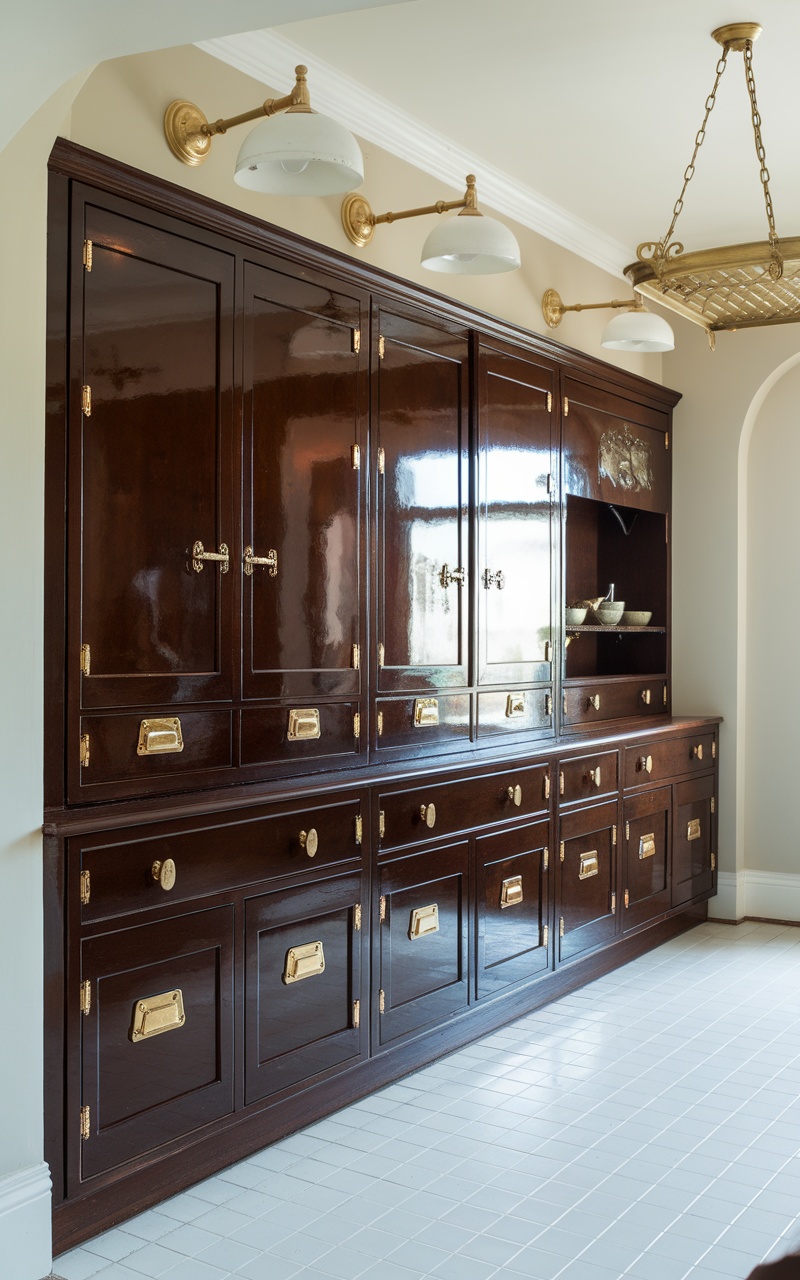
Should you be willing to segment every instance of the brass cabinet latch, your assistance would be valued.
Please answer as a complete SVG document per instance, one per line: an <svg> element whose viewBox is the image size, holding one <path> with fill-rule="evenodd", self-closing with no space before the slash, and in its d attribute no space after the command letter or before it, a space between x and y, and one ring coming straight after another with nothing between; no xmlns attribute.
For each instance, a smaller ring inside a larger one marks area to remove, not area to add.
<svg viewBox="0 0 800 1280"><path fill-rule="evenodd" d="M601 701L599 693L594 695L589 695L587 701L587 707L596 711L600 710Z"/></svg>
<svg viewBox="0 0 800 1280"><path fill-rule="evenodd" d="M203 541L198 539L193 543L191 565L195 572L199 573L203 571L205 561L219 562L220 568L220 573L227 573L229 569L230 556L227 544L220 543L218 552L205 551Z"/></svg>
<svg viewBox="0 0 800 1280"><path fill-rule="evenodd" d="M565 396L563 399L563 415L565 418L569 416L569 399Z"/></svg>
<svg viewBox="0 0 800 1280"><path fill-rule="evenodd" d="M503 590L505 585L505 576L503 570L498 570L493 573L488 567L484 570L483 577L483 583L484 589L489 590L492 586L496 586L498 590Z"/></svg>
<svg viewBox="0 0 800 1280"><path fill-rule="evenodd" d="M613 824L612 829L612 846L617 846L617 826Z"/></svg>
<svg viewBox="0 0 800 1280"><path fill-rule="evenodd" d="M548 390L547 395L547 411L552 413L553 399L552 392Z"/></svg>
<svg viewBox="0 0 800 1280"><path fill-rule="evenodd" d="M463 587L466 577L466 571L462 568L450 569L446 562L442 567L439 576L439 580L442 588L446 589L454 582Z"/></svg>
<svg viewBox="0 0 800 1280"><path fill-rule="evenodd" d="M276 549L270 549L265 557L256 556L251 545L245 547L243 555L244 571L247 576L252 576L256 566L267 567L270 577L276 577L278 573L278 558ZM203 558L209 559L214 557L207 555ZM227 550L222 544L220 550Z"/></svg>
<svg viewBox="0 0 800 1280"><path fill-rule="evenodd" d="M439 707L437 698L417 698L414 704L413 722L415 727L435 726L439 724Z"/></svg>
<svg viewBox="0 0 800 1280"><path fill-rule="evenodd" d="M702 762L704 753L703 750L703 743L692 746L692 757Z"/></svg>
<svg viewBox="0 0 800 1280"><path fill-rule="evenodd" d="M506 700L505 717L509 719L524 717L527 709L527 702L525 693L508 694Z"/></svg>
<svg viewBox="0 0 800 1280"><path fill-rule="evenodd" d="M715 814L715 810L716 806L715 797L712 797L710 803L710 811L712 815Z"/></svg>
<svg viewBox="0 0 800 1280"><path fill-rule="evenodd" d="M711 855L711 869L713 872L716 868L716 854L712 852Z"/></svg>

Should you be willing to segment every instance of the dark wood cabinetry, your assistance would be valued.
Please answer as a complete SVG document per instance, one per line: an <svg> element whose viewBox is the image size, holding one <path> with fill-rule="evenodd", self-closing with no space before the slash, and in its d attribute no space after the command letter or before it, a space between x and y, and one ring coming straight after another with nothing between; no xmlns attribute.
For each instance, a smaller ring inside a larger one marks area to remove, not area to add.
<svg viewBox="0 0 800 1280"><path fill-rule="evenodd" d="M670 718L668 425L675 394L77 148L59 143L52 160L50 399L48 420L46 841L48 1148L54 1178L56 1243L65 1245L608 969L702 919L715 886L718 721ZM612 581L629 608L653 611L647 626L564 625L564 605L604 594Z"/></svg>

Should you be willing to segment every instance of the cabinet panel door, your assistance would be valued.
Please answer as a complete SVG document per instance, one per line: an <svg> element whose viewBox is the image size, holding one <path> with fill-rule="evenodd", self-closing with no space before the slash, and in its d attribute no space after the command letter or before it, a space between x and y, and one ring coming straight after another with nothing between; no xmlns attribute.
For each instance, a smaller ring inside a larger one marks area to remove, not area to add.
<svg viewBox="0 0 800 1280"><path fill-rule="evenodd" d="M477 839L477 993L478 999L504 989L509 985L526 981L547 970L549 966L549 947L545 930L549 905L549 823L543 822Z"/></svg>
<svg viewBox="0 0 800 1280"><path fill-rule="evenodd" d="M479 472L479 545L478 550L479 682L486 683L549 681L552 677L552 596L551 553L554 463L552 456L552 398L554 374L551 369L482 345L480 355L478 468Z"/></svg>
<svg viewBox="0 0 800 1280"><path fill-rule="evenodd" d="M367 1008L361 1018L363 935L355 907L362 902L361 876L357 875L318 881L300 888L253 898L246 903L245 1099L247 1103L311 1081L356 1061L366 1045Z"/></svg>
<svg viewBox="0 0 800 1280"><path fill-rule="evenodd" d="M231 470L233 258L203 244L90 203L84 210L86 236L93 241L92 269L74 268L74 319L70 444L70 507L75 514L70 522L70 575L75 574L68 660L72 673L81 671L80 645L89 645L90 659L81 681L82 708L160 705L231 698L232 658L229 622L233 575L222 562L197 560L192 547L199 540L205 552L219 555L223 543L235 558Z"/></svg>
<svg viewBox="0 0 800 1280"><path fill-rule="evenodd" d="M559 872L556 916L559 923L559 959L563 961L582 954L589 949L612 940L616 932L616 863L617 807L615 803L580 810L561 819L561 842L559 852Z"/></svg>
<svg viewBox="0 0 800 1280"><path fill-rule="evenodd" d="M88 1015L81 1016L82 1106L89 1108L88 1135L80 1144L80 1175L83 1180L120 1165L233 1111L233 1068L232 987L233 907L225 906L101 935L83 943L81 951L81 979L90 983L91 1003Z"/></svg>
<svg viewBox="0 0 800 1280"><path fill-rule="evenodd" d="M714 774L703 778L676 784L675 789L672 877L672 905L677 906L714 891L716 882L715 855L716 839L715 792L716 781Z"/></svg>
<svg viewBox="0 0 800 1280"><path fill-rule="evenodd" d="M623 928L628 929L643 923L668 910L670 906L669 863L671 808L671 788L661 788L625 799L623 810L624 828L624 883Z"/></svg>
<svg viewBox="0 0 800 1280"><path fill-rule="evenodd" d="M363 540L362 511L366 467L361 465L368 391L365 317L359 295L336 292L327 282L246 263L244 285L244 399L245 460L243 542L257 558L276 557L277 565L257 565L243 573L244 696L249 697L294 697L319 694L357 695L361 685L360 662L354 658L354 646L361 646Z"/></svg>
<svg viewBox="0 0 800 1280"><path fill-rule="evenodd" d="M669 426L669 414L627 397L619 391L601 388L567 377L563 385L568 404L563 433L563 470L565 493L622 506L630 506L649 511L667 512L670 506L671 468L666 436Z"/></svg>
<svg viewBox="0 0 800 1280"><path fill-rule="evenodd" d="M374 411L377 415L377 643L383 647L379 654L378 689L382 691L465 685L468 680L467 624L469 591L468 500L468 341L465 333L381 309L377 316L379 354L376 358Z"/></svg>

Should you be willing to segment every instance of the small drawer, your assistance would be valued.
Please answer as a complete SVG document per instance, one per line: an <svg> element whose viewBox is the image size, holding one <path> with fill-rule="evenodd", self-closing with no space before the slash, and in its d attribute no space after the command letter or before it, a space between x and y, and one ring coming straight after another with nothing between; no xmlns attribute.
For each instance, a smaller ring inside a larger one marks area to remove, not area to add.
<svg viewBox="0 0 800 1280"><path fill-rule="evenodd" d="M295 703L290 706L276 707L245 708L242 712L241 731L241 762L243 766L281 763L356 755L364 749L366 742L366 729L359 702L353 701L341 703Z"/></svg>
<svg viewBox="0 0 800 1280"><path fill-rule="evenodd" d="M549 811L551 787L549 767L544 764L522 769L511 769L454 782L434 785L417 784L411 789L382 794L379 798L379 829L381 850L406 846L432 838Z"/></svg>
<svg viewBox="0 0 800 1280"><path fill-rule="evenodd" d="M705 772L715 768L717 752L717 735L713 732L703 731L690 737L676 738L654 742L645 742L638 746L625 748L624 757L624 784L626 788L636 787L678 776Z"/></svg>
<svg viewBox="0 0 800 1280"><path fill-rule="evenodd" d="M248 811L220 819L201 818L192 826L185 822L165 824L157 835L149 827L70 840L70 865L80 880L81 918L86 923L113 915L157 908L273 878L311 872L360 859L363 837L362 802L359 796L337 804L284 807L280 812Z"/></svg>
<svg viewBox="0 0 800 1280"><path fill-rule="evenodd" d="M232 767L232 717L229 711L193 711L172 708L167 712L159 711L133 714L93 715L81 717L81 728L79 784L82 794L96 787L102 787L111 792L113 784L134 784L134 790L168 790L191 775ZM131 793L131 785L114 787L115 792Z"/></svg>
<svg viewBox="0 0 800 1280"><path fill-rule="evenodd" d="M615 793L618 788L618 756L616 750L561 761L558 767L558 793L561 804L567 804Z"/></svg>
<svg viewBox="0 0 800 1280"><path fill-rule="evenodd" d="M446 749L461 749L467 747L470 740L471 698L469 694L452 694L448 693L415 697L381 698L376 701L376 747L379 752L399 748L405 749L404 754Z"/></svg>
<svg viewBox="0 0 800 1280"><path fill-rule="evenodd" d="M482 693L478 695L477 733L479 739L491 736L538 732L551 732L553 727L553 697L551 688L533 690L507 691Z"/></svg>
<svg viewBox="0 0 800 1280"><path fill-rule="evenodd" d="M599 680L564 687L563 721L565 726L586 726L612 719L658 715L664 713L664 692L666 685L665 680L641 678L632 680L607 682Z"/></svg>

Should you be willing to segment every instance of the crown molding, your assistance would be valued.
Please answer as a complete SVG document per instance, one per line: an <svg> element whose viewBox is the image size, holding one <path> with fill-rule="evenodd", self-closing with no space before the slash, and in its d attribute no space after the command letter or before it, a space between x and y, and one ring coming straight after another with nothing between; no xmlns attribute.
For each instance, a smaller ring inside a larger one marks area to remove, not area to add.
<svg viewBox="0 0 800 1280"><path fill-rule="evenodd" d="M585 222L496 167L433 130L408 113L271 29L199 42L196 47L280 93L286 92L296 63L309 65L313 105L341 122L355 134L461 191L466 173L478 170L481 202L616 277L624 278L624 267L636 258L631 249Z"/></svg>

